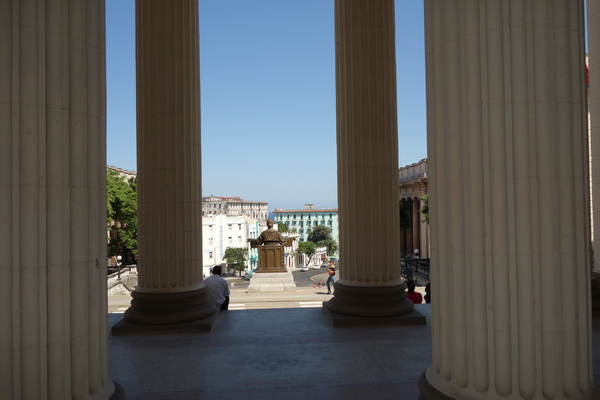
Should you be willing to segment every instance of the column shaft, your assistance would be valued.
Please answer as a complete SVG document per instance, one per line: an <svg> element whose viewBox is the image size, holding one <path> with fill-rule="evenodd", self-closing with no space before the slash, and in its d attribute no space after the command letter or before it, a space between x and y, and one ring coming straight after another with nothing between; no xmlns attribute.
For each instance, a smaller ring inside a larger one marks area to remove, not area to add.
<svg viewBox="0 0 600 400"><path fill-rule="evenodd" d="M400 224L400 252L401 256L407 254L407 237L406 228L401 228L402 224ZM403 208L404 199L401 199L399 204L400 206L399 211L401 215ZM402 219L402 217L399 218Z"/></svg>
<svg viewBox="0 0 600 400"><path fill-rule="evenodd" d="M459 2L443 0L425 0L426 52L430 183L433 362L422 378L422 398L496 399L502 397L529 399L592 398L590 290L590 245L584 75L583 2L569 0L516 2L507 0L483 2Z"/></svg>
<svg viewBox="0 0 600 400"><path fill-rule="evenodd" d="M420 200L418 197L412 199L412 207L413 205L412 214L413 246L413 255L415 249L420 249Z"/></svg>
<svg viewBox="0 0 600 400"><path fill-rule="evenodd" d="M407 199L407 210L406 208L408 226L406 231L407 233L407 255L410 256L413 254L414 246L414 236L413 203L412 199Z"/></svg>
<svg viewBox="0 0 600 400"><path fill-rule="evenodd" d="M335 0L337 109L337 126L338 188L340 231L340 280L336 284L335 297L327 305L331 310L354 315L370 315L374 312L386 315L397 315L412 311L412 303L405 298L404 285L400 275L400 246L398 176L398 162L394 22L394 0ZM367 293L375 298L385 298L376 312L358 301L357 292Z"/></svg>
<svg viewBox="0 0 600 400"><path fill-rule="evenodd" d="M4 1L1 14L0 75L0 249L3 259L0 265L0 392L5 399L108 399L116 387L108 377L107 358L106 240L105 87L105 36L104 0L77 1L57 0L51 1Z"/></svg>
<svg viewBox="0 0 600 400"><path fill-rule="evenodd" d="M592 198L600 199L600 88L597 86L590 85L589 90L589 105L591 138L592 190ZM589 68L589 78L590 82L600 82L600 2L594 1L587 1L588 26ZM594 206L592 201L593 223L594 229L592 233L593 240L594 268L594 272L600 272L600 205Z"/></svg>
<svg viewBox="0 0 600 400"><path fill-rule="evenodd" d="M198 0L183 0L172 2L157 0L136 1L137 120L138 200L138 257L139 285L133 294L132 307L124 313L127 320L141 323L166 324L202 318L215 312L202 279L200 106L198 14Z"/></svg>

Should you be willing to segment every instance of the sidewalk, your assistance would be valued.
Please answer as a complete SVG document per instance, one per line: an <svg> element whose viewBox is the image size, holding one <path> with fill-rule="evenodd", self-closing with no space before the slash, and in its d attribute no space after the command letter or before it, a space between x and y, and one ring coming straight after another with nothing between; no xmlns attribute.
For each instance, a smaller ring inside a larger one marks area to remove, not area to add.
<svg viewBox="0 0 600 400"><path fill-rule="evenodd" d="M298 287L296 292L289 292L247 293L247 288L238 288L234 287L230 287L231 294L230 297L230 310L259 309L284 308L292 308L321 307L323 301L327 301L332 298L332 295L328 295L326 287L321 288L303 287ZM108 313L122 313L129 307L131 299L130 295L117 295L113 296L108 296Z"/></svg>
<svg viewBox="0 0 600 400"><path fill-rule="evenodd" d="M258 309L281 308L292 308L321 307L323 301L327 301L331 299L332 295L327 293L326 287L319 288L305 287L297 287L296 292L273 292L263 293L261 292L247 293L247 288L234 288L230 288L231 293L230 298L230 310L241 309Z"/></svg>
<svg viewBox="0 0 600 400"><path fill-rule="evenodd" d="M263 309L322 307L322 302L330 300L333 296L332 293L328 295L326 285L321 288L303 287L297 287L296 292L273 292L263 293L259 292L247 293L247 287L236 287L235 282L231 282L235 284L230 287L230 301L229 310ZM130 295L119 295L115 296L108 296L108 313L122 313L129 307L131 299ZM416 291L420 292L424 295L424 287L417 287Z"/></svg>

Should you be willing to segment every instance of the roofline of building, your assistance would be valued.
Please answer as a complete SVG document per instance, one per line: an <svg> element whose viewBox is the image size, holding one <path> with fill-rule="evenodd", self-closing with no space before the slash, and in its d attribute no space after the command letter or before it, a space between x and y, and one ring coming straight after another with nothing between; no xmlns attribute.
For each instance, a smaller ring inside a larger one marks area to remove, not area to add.
<svg viewBox="0 0 600 400"><path fill-rule="evenodd" d="M213 195L209 196L202 196L202 201L211 201L208 199L213 198L218 199L217 201L233 202L246 203L252 203L263 204L268 205L268 202L251 200L246 200L239 198L241 197L233 196L216 196Z"/></svg>
<svg viewBox="0 0 600 400"><path fill-rule="evenodd" d="M338 209L316 209L308 210L304 209L300 210L292 209L290 210L276 209L272 212L275 213L312 213L333 212L338 212Z"/></svg>
<svg viewBox="0 0 600 400"><path fill-rule="evenodd" d="M108 169L114 170L119 172L131 175L137 175L136 171L133 171L127 170L113 166L107 164L106 167Z"/></svg>

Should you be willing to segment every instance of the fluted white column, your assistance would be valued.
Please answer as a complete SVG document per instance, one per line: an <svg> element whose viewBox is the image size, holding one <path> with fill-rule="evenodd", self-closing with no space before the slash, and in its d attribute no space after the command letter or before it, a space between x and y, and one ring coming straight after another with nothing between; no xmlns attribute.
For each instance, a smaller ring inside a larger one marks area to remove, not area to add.
<svg viewBox="0 0 600 400"><path fill-rule="evenodd" d="M416 197L412 199L412 226L413 236L412 234L413 242L413 255L415 249L419 249L419 251L421 247L420 240L420 199Z"/></svg>
<svg viewBox="0 0 600 400"><path fill-rule="evenodd" d="M405 285L400 275L400 246L398 176L398 162L394 22L394 0L335 0L337 111L338 197L340 225L339 232L341 265L333 299L325 305L332 311L355 316L393 316L405 314L413 310L413 305L405 296Z"/></svg>
<svg viewBox="0 0 600 400"><path fill-rule="evenodd" d="M133 293L132 306L124 313L127 320L140 323L165 324L194 320L214 313L215 309L202 280L200 111L198 0L165 1L161 0L137 0L136 5L137 115L138 205L138 257L139 285Z"/></svg>
<svg viewBox="0 0 600 400"><path fill-rule="evenodd" d="M429 224L421 219L420 224L420 257L425 259L429 258ZM424 209L425 204L421 198L419 205L420 209Z"/></svg>
<svg viewBox="0 0 600 400"><path fill-rule="evenodd" d="M590 84L589 91L589 105L591 133L591 153L592 175L592 199L600 199L600 85L594 85ZM589 54L588 61L590 82L600 82L600 2L591 0L587 2L588 30L588 40ZM594 225L593 240L594 268L595 272L600 272L600 200L592 208Z"/></svg>
<svg viewBox="0 0 600 400"><path fill-rule="evenodd" d="M0 397L8 399L109 399L116 386L108 377L107 358L106 240L105 153L105 36L104 1L100 0L15 0L2 2L0 16L0 221L0 327Z"/></svg>
<svg viewBox="0 0 600 400"><path fill-rule="evenodd" d="M590 295L590 258L584 46L583 2L567 0L544 1L471 1L425 0L431 246L433 362L421 379L422 398L493 399L595 399L592 369Z"/></svg>

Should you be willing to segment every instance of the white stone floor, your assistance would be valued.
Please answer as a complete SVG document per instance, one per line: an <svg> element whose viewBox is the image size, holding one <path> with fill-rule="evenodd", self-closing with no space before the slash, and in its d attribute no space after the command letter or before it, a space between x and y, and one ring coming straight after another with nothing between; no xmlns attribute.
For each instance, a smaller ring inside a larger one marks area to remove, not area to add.
<svg viewBox="0 0 600 400"><path fill-rule="evenodd" d="M220 313L211 333L196 333L126 336L109 336L110 377L124 388L128 400L265 399L305 400L312 399L419 399L418 378L431 362L430 305L416 305L416 309L427 317L428 325L345 328L334 328L326 313L313 304L323 299L323 294L306 294L295 298L264 295L254 299L271 306L285 304L293 308L254 309L232 310ZM600 317L594 319L594 367L596 382L600 382ZM232 303L253 303L241 293L232 293ZM116 311L108 316L110 326L119 321L123 315ZM310 303L311 307L300 307L301 302Z"/></svg>

